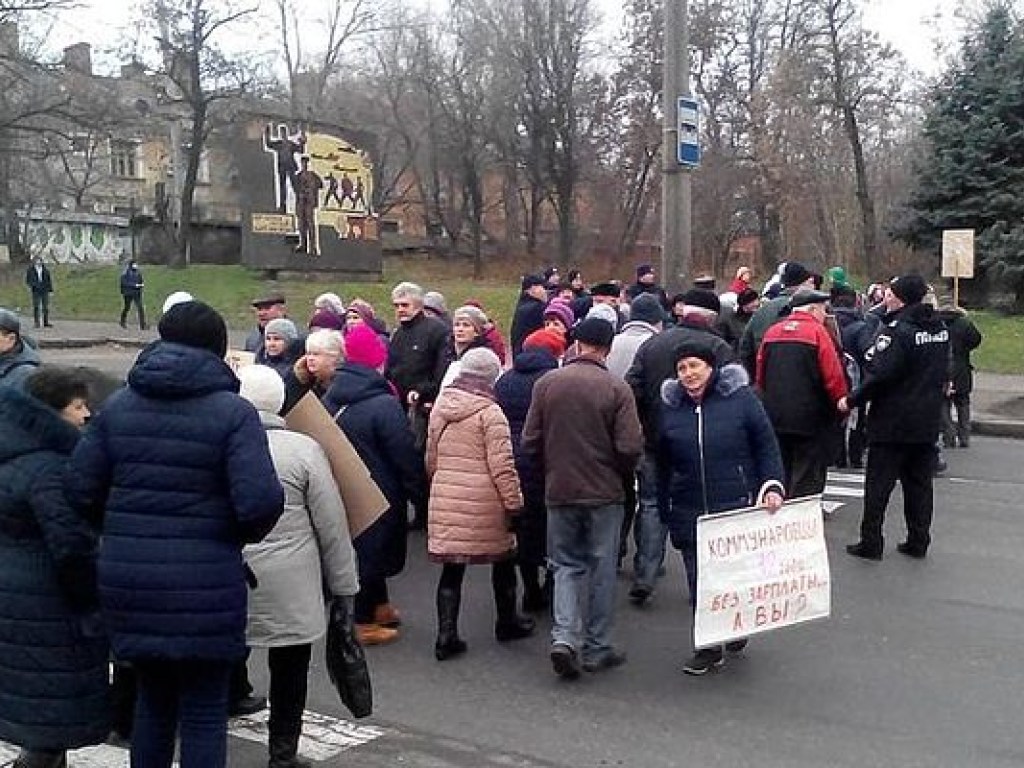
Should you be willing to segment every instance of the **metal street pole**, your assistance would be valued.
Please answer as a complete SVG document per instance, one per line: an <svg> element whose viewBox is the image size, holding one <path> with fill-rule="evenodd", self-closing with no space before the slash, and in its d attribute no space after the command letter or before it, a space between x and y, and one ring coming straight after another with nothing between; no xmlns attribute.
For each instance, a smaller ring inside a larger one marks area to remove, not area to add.
<svg viewBox="0 0 1024 768"><path fill-rule="evenodd" d="M691 170L678 162L679 127L677 109L678 97L689 94L688 0L665 0L664 7L665 24L663 46L663 91L662 96L664 125L662 150L663 170L662 203L662 281L671 290L678 290L689 286L691 265Z"/></svg>

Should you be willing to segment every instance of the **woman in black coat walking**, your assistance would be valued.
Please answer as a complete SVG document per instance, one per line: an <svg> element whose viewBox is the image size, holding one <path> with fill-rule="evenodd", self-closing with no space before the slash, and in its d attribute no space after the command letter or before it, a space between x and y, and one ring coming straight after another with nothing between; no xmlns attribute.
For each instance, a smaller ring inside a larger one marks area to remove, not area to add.
<svg viewBox="0 0 1024 768"><path fill-rule="evenodd" d="M88 382L76 372L49 368L38 371L27 382L24 392L8 387L0 388L0 493L0 636L4 672L0 677L0 739L25 748L14 764L18 768L63 768L66 750L102 742L109 732L108 671L108 646L97 617L98 605L95 563L97 535L69 505L62 491L63 470L79 438L79 431L88 416Z"/></svg>
<svg viewBox="0 0 1024 768"><path fill-rule="evenodd" d="M552 329L542 329L531 334L524 340L522 352L515 356L513 368L500 377L495 385L495 396L509 423L516 466L524 499L524 508L514 519L517 541L517 562L523 583L523 610L529 612L541 611L548 606L548 599L539 579L539 571L546 566L547 515L544 494L544 470L520 450L521 436L532 399L534 385L543 375L558 368L559 359L564 352L564 338L561 333Z"/></svg>
<svg viewBox="0 0 1024 768"><path fill-rule="evenodd" d="M379 519L353 540L358 558L360 589L355 601L356 634L364 645L383 644L397 640L400 615L390 601L386 580L403 571L406 558L407 510L410 501L426 504L418 497L426 487L425 468L414 443L413 434L394 388L381 374L387 359L387 349L379 335L368 324L351 328L345 340L346 360L336 372L323 402L350 441L388 502L389 507Z"/></svg>

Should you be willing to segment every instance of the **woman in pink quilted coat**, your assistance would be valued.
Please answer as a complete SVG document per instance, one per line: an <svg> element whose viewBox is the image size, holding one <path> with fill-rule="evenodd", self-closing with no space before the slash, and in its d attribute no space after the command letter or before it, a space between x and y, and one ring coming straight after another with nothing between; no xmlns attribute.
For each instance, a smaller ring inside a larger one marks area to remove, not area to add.
<svg viewBox="0 0 1024 768"><path fill-rule="evenodd" d="M494 399L493 386L502 368L496 355L487 348L474 348L462 355L460 372L452 384L443 390L431 410L427 440L426 461L431 483L428 519L428 553L431 560L444 564L437 591L438 633L434 654L439 661L463 653L467 647L457 629L462 584L467 564L491 563L493 588L497 613L495 636L500 642L528 637L534 630L534 621L516 613L515 538L510 525L511 518L524 504L515 468L508 422Z"/></svg>

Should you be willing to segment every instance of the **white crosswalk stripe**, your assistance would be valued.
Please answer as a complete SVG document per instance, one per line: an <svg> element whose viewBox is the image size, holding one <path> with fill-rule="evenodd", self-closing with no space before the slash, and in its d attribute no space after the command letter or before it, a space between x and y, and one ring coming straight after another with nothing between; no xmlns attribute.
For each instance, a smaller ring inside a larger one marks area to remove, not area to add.
<svg viewBox="0 0 1024 768"><path fill-rule="evenodd" d="M304 715L303 733L299 744L299 756L315 763L330 760L345 751L367 743L385 735L383 729L317 713L306 711ZM75 768L127 768L129 759L127 749L104 744L69 752L69 764ZM254 715L230 720L228 732L229 739L235 738L266 745L268 740L268 709ZM17 747L0 742L0 767L11 765L20 751Z"/></svg>
<svg viewBox="0 0 1024 768"><path fill-rule="evenodd" d="M827 514L831 514L844 506L851 499L864 498L864 475L860 473L829 470L826 486L823 495L822 505Z"/></svg>

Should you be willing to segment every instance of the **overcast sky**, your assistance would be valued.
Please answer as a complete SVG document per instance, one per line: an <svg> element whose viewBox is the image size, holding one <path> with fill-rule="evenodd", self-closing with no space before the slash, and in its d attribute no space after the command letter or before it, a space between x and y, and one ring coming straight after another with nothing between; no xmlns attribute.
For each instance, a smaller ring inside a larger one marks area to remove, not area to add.
<svg viewBox="0 0 1024 768"><path fill-rule="evenodd" d="M958 38L960 27L953 13L957 6L969 7L981 5L981 0L865 0L865 25L879 33L882 37L904 53L911 66L928 74L933 74L941 69L941 62L934 57L934 40L939 36L954 42ZM58 52L66 45L84 40L93 43L96 48L109 47L117 41L119 28L131 15L132 0L81 0L81 9L63 13L56 22L49 40L49 48ZM621 10L622 0L596 0L607 18L612 21ZM304 8L314 8L317 0L303 0ZM425 4L436 4L440 0L419 0ZM261 0L266 6L270 0Z"/></svg>

